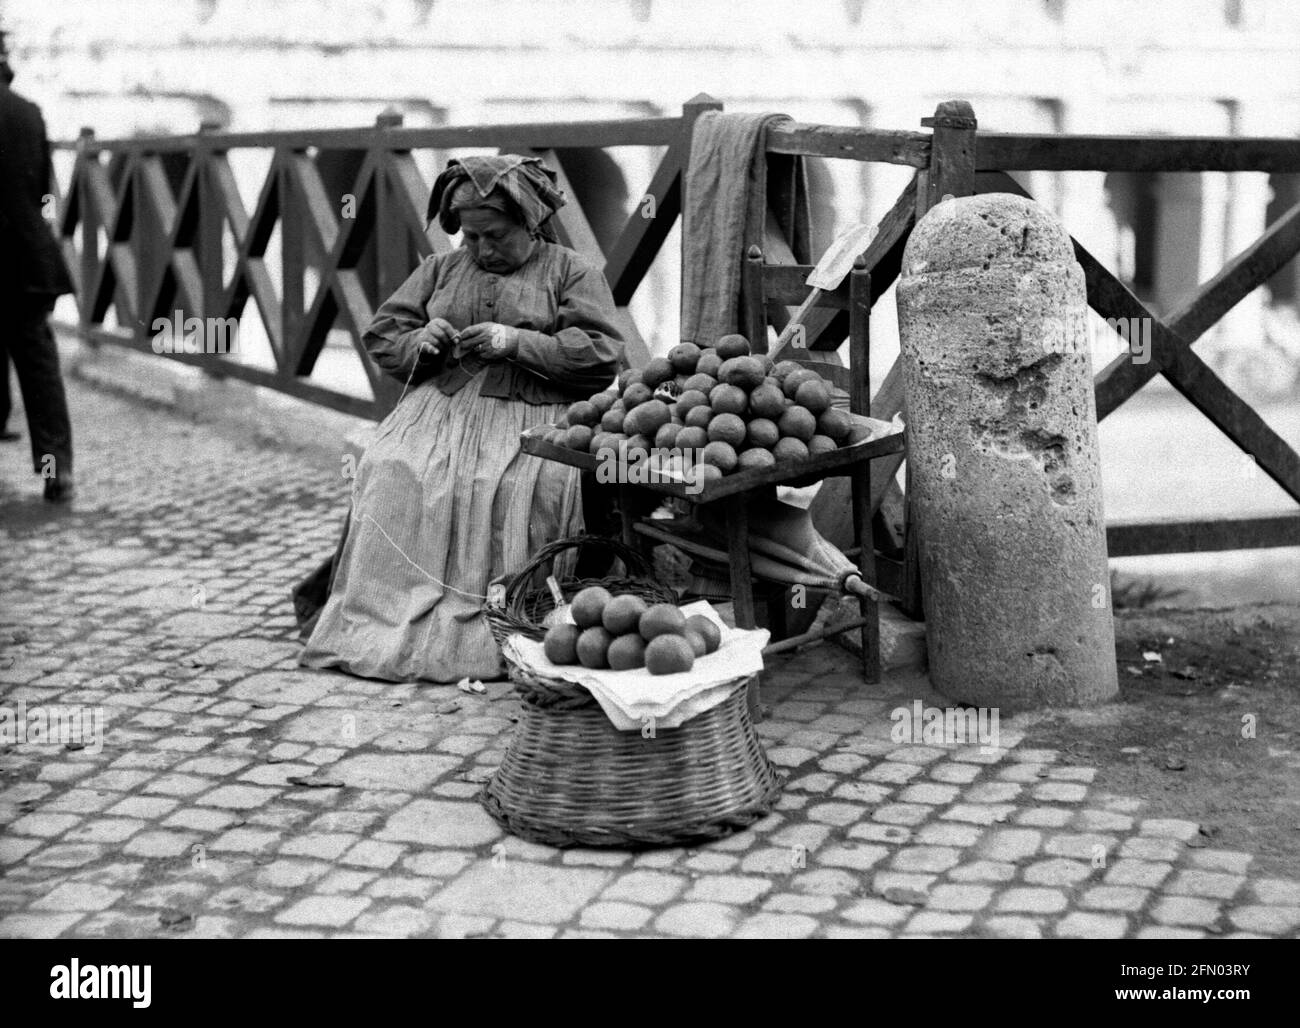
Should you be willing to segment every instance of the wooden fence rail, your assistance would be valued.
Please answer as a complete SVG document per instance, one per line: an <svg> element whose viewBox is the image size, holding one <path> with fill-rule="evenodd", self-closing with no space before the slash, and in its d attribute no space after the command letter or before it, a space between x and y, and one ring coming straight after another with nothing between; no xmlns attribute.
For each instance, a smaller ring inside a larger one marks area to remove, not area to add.
<svg viewBox="0 0 1300 1028"><path fill-rule="evenodd" d="M893 163L917 168L917 174L878 226L876 236L864 255L875 301L898 277L903 247L917 219L941 199L997 191L1028 195L1006 171L1300 172L1300 138L1074 136L980 133L970 104L950 100L921 122L931 134L792 124L776 127L769 133L768 152ZM1262 237L1228 263L1167 318L1158 318L1116 277L1075 241L1075 253L1085 272L1089 306L1112 324L1133 324L1136 317L1153 326L1150 360L1139 364L1124 352L1096 375L1098 418L1104 418L1160 373L1294 500L1300 503L1300 456L1242 399L1234 393L1191 349L1192 344L1244 297L1300 252L1300 208L1298 204L1270 225ZM1300 545L1300 514L1242 519L1113 524L1107 530L1113 556ZM767 277L793 299L811 266L794 258L794 248L780 216L771 211L767 259L786 263L781 275ZM829 360L847 336L847 317L833 309L814 312L802 341ZM904 407L898 365L890 370L872 401L872 416L889 419ZM898 454L876 473L872 501L876 508L898 496L893 476L904 458ZM776 310L771 322L779 330L788 318L788 311ZM913 583L906 598L913 609L919 606ZM835 308L844 297L832 297Z"/></svg>
<svg viewBox="0 0 1300 1028"><path fill-rule="evenodd" d="M650 354L627 308L681 212L681 187L695 117L719 104L704 96L685 104L681 116L562 124L516 124L439 128L402 128L400 116L382 115L371 129L216 134L100 140L87 130L77 142L70 182L58 189L58 234L74 283L82 337L153 352L156 322L177 312L202 319L240 319L251 300L266 331L274 367L259 367L218 352L174 355L217 375L228 375L339 410L378 419L390 410L401 389L368 359L361 338L376 308L424 256L452 245L435 223L426 230L425 211L430 185L418 169L413 150L482 148L540 154L558 173L570 201L555 217L560 240L597 260L610 282L632 361L643 364ZM602 247L570 178L568 153L614 145L661 148L656 170L608 250ZM361 398L311 379L331 330L345 329L367 375L374 399ZM267 153L270 161L250 212L236 184L231 154L249 150ZM309 271L320 283L310 299L305 285ZM111 310L118 327L105 327ZM278 228L279 249L271 249ZM233 252L222 241L228 232Z"/></svg>
<svg viewBox="0 0 1300 1028"><path fill-rule="evenodd" d="M82 336L151 351L153 322L177 309L206 318L239 318L251 298L266 329L274 358L273 371L212 354L184 354L182 359L323 405L376 418L388 411L398 391L367 359L360 339L374 309L426 254L451 245L435 224L426 233L424 217L428 188L411 151L477 148L542 154L559 173L572 202L556 215L561 240L600 261L611 284L634 363L646 360L646 348L626 309L681 212L682 188L695 118L722 105L702 94L684 105L681 116L579 123L403 128L398 117L382 117L369 129L215 134L100 141L87 132L76 143L72 180L58 192L58 233L75 284ZM898 277L904 245L919 216L948 196L1021 189L1007 171L1300 172L1300 140L1283 138L1186 137L981 133L969 103L950 100L921 122L924 131L893 131L787 122L769 128L766 152L911 166L917 173L884 218L864 255L873 304ZM1191 350L1197 338L1300 251L1300 209L1297 205L1168 317L1157 319L1127 287L1076 242L1092 309L1107 319L1149 318L1152 329L1151 360L1138 365L1125 353L1097 373L1098 417L1107 417L1156 374L1162 374L1294 499L1300 502L1300 457ZM639 204L612 242L602 245L569 180L566 151L616 146L656 146L664 152L645 192L653 217ZM1300 544L1300 514L1245 519L1110 525L1113 556ZM779 331L800 298L813 255L789 210L769 210L763 255L770 268L768 320ZM310 380L329 331L343 327L363 360L376 399L366 401ZM847 292L810 314L803 339L837 381L852 386L851 369L837 368L834 353L848 335ZM270 151L270 165L251 213L240 199L229 154L244 149ZM872 416L888 419L903 408L901 376L895 365L872 400ZM320 161L324 152L353 155L351 178L327 188ZM893 476L882 469L873 479L873 506L901 501ZM282 277L277 289L267 251L278 226ZM303 278L309 267L321 278L315 297L307 304ZM340 216L339 192L355 198L353 217ZM235 253L225 255L221 237L229 230ZM103 327L111 307L120 328Z"/></svg>

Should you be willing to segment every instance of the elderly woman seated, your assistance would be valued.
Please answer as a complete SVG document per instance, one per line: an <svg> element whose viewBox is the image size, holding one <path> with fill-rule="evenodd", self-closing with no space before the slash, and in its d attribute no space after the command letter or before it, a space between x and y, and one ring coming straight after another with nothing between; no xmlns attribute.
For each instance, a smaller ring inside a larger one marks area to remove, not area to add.
<svg viewBox="0 0 1300 1028"><path fill-rule="evenodd" d="M444 682L500 675L500 655L481 612L491 580L519 568L543 544L583 529L577 470L521 453L520 432L556 420L570 401L607 386L623 362L613 300L600 268L557 242L547 220L564 201L551 172L534 158L503 156L454 159L435 182L428 209L448 234L463 232L461 248L428 257L379 309L363 340L377 364L409 387L380 427L357 469L348 526L336 559L330 591L300 661L380 679Z"/></svg>

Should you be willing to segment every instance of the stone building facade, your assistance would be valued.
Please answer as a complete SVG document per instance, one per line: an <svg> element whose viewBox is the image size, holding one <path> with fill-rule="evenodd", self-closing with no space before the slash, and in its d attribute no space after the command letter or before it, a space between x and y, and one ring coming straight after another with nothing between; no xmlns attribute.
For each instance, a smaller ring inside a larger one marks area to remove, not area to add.
<svg viewBox="0 0 1300 1028"><path fill-rule="evenodd" d="M19 88L42 105L53 136L70 140L85 125L102 138L193 131L202 120L236 131L366 125L390 105L412 126L674 114L689 96L707 91L736 111L780 110L800 121L912 129L944 98L970 99L984 129L1040 132L1297 136L1300 130L1300 6L1290 0L1168 0L1139 4L1118 0L743 0L40 0L0 0ZM1159 310L1168 310L1262 232L1267 222L1300 199L1298 175L1033 173L1022 179L1033 194L1061 215L1071 231ZM1300 376L1299 272L1294 262L1243 303L1198 348L1234 385L1251 395L1295 389ZM883 214L907 179L908 169L827 160L813 171L818 191L816 239L825 242L837 226ZM659 261L632 311L657 350L674 342L677 270L670 255ZM652 154L612 153L625 210L631 210L650 175ZM892 335L893 300L881 305L877 339ZM239 170L247 189L256 189L256 162Z"/></svg>

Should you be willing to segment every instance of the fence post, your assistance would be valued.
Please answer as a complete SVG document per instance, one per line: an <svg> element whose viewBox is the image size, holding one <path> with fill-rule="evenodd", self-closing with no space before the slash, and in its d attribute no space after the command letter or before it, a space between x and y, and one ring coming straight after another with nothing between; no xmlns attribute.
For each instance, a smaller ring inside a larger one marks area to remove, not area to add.
<svg viewBox="0 0 1300 1028"><path fill-rule="evenodd" d="M930 209L948 196L957 197L974 195L975 189L974 171L977 121L972 106L964 100L951 100L939 103L933 117L923 118L920 125L933 128L929 167L920 173L916 198L916 218L918 222ZM910 618L923 618L918 540L914 527L912 462L908 461L905 473L905 532L901 607Z"/></svg>
<svg viewBox="0 0 1300 1028"><path fill-rule="evenodd" d="M282 304L281 333L281 353L276 355L277 375L285 380L295 378L302 351L302 328L305 316L305 208L298 190L294 187L293 162L306 153L277 147L271 173L277 176L279 217L281 234Z"/></svg>
<svg viewBox="0 0 1300 1028"><path fill-rule="evenodd" d="M91 326L99 262L97 256L98 250L99 212L94 200L89 168L92 163L97 163L97 155L90 151L96 137L93 128L84 125L80 130L77 142L77 161L80 173L77 177L82 239L80 258L81 270L81 294L79 298L79 325L83 343L97 350L100 343L89 336Z"/></svg>
<svg viewBox="0 0 1300 1028"><path fill-rule="evenodd" d="M195 186L197 193L197 220L195 240L195 254L201 277L203 315L208 318L222 317L224 313L220 308L224 293L224 270L223 221L211 160L215 151L205 140L196 146L194 158L199 162ZM211 137L221 128L220 123L214 120L203 120L198 130L201 137Z"/></svg>
<svg viewBox="0 0 1300 1028"><path fill-rule="evenodd" d="M375 308L395 291L410 273L418 256L411 253L412 248L407 228L393 199L389 176L390 156L394 150L381 138L375 145L372 153L374 162L375 230L377 269L377 297L373 298ZM403 113L390 105L377 116L375 124L381 135L387 130L401 128L404 122Z"/></svg>

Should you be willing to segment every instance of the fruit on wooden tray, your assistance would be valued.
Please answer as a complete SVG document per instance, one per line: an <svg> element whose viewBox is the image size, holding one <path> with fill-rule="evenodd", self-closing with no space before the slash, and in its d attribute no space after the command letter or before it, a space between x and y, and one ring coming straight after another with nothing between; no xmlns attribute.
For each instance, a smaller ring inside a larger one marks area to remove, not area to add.
<svg viewBox="0 0 1300 1028"><path fill-rule="evenodd" d="M765 377L765 371L760 361L750 355L725 360L720 368L719 379L724 383L749 391L761 385Z"/></svg>
<svg viewBox="0 0 1300 1028"><path fill-rule="evenodd" d="M750 355L751 351L750 342L742 335L733 333L721 337L718 341L716 347L717 353L724 361L731 358Z"/></svg>
<svg viewBox="0 0 1300 1028"><path fill-rule="evenodd" d="M713 412L710 404L706 403L691 409L683 418L684 426L706 429L713 416Z"/></svg>
<svg viewBox="0 0 1300 1028"><path fill-rule="evenodd" d="M709 405L709 395L701 390L689 388L683 391L676 402L674 411L678 417L684 418L687 412L697 407Z"/></svg>
<svg viewBox="0 0 1300 1028"><path fill-rule="evenodd" d="M595 455L613 451L631 464L654 458L666 473L698 476L695 481L709 481L733 472L776 467L830 453L870 437L870 429L854 420L846 410L833 406L833 390L817 371L790 359L774 363L767 354L751 354L749 342L739 334L722 336L713 348L683 342L641 368L620 372L616 387L571 405L553 428L541 434L548 442Z"/></svg>
<svg viewBox="0 0 1300 1028"><path fill-rule="evenodd" d="M766 419L774 420L779 418L785 409L787 402L781 389L777 386L764 382L754 389L749 398L749 407L753 416Z"/></svg>
<svg viewBox="0 0 1300 1028"><path fill-rule="evenodd" d="M778 424L782 437L789 437L805 442L811 439L816 432L816 420L810 411L803 407L795 405L788 408L782 416Z"/></svg>
<svg viewBox="0 0 1300 1028"><path fill-rule="evenodd" d="M600 422L600 426L604 431L615 432L622 431L624 416L623 410L616 405L610 408L601 418Z"/></svg>
<svg viewBox="0 0 1300 1028"><path fill-rule="evenodd" d="M746 442L750 448L769 450L776 445L780 438L780 433L777 423L767 418L754 418L748 423L746 431Z"/></svg>
<svg viewBox="0 0 1300 1028"><path fill-rule="evenodd" d="M771 450L760 448L753 448L744 451L738 455L737 470L768 469L776 466L776 457Z"/></svg>
<svg viewBox="0 0 1300 1028"><path fill-rule="evenodd" d="M719 441L727 443L734 447L739 447L744 443L747 433L747 425L741 417L733 413L720 413L710 420L707 433L710 442Z"/></svg>
<svg viewBox="0 0 1300 1028"><path fill-rule="evenodd" d="M668 359L677 373L688 374L694 373L701 353L700 347L694 343L684 342L672 348L668 354Z"/></svg>
<svg viewBox="0 0 1300 1028"><path fill-rule="evenodd" d="M822 379L805 381L797 387L794 398L795 403L807 409L815 416L821 414L829 408L831 403L831 396L829 388Z"/></svg>
<svg viewBox="0 0 1300 1028"><path fill-rule="evenodd" d="M806 460L809 455L808 447L802 440L792 437L782 437L771 451L777 463Z"/></svg>
<svg viewBox="0 0 1300 1028"><path fill-rule="evenodd" d="M706 374L716 379L720 369L723 359L715 349L710 348L703 351L696 366L696 374Z"/></svg>
<svg viewBox="0 0 1300 1028"><path fill-rule="evenodd" d="M705 463L716 467L725 474L735 468L738 460L737 452L732 445L722 441L710 441L701 452L701 458Z"/></svg>
<svg viewBox="0 0 1300 1028"><path fill-rule="evenodd" d="M709 404L714 414L724 414L741 415L748 409L748 397L744 390L735 385L724 383L715 387L709 394Z"/></svg>
<svg viewBox="0 0 1300 1028"><path fill-rule="evenodd" d="M810 456L817 456L823 454L834 452L838 447L834 440L827 436L819 434L815 434L807 444L808 452Z"/></svg>
<svg viewBox="0 0 1300 1028"><path fill-rule="evenodd" d="M688 425L679 432L677 439L677 445L680 449L693 451L701 449L710 441L706 429L697 425Z"/></svg>
<svg viewBox="0 0 1300 1028"><path fill-rule="evenodd" d="M642 380L647 386L654 387L673 378L675 374L673 366L667 358L657 357L650 360L642 370Z"/></svg>
<svg viewBox="0 0 1300 1028"><path fill-rule="evenodd" d="M847 439L853 426L852 420L847 412L837 408L830 408L818 416L817 425L818 433L826 436L839 443Z"/></svg>
<svg viewBox="0 0 1300 1028"><path fill-rule="evenodd" d="M584 424L576 424L565 430L565 445L572 449L579 450L585 450L589 447L593 434L592 428Z"/></svg>
<svg viewBox="0 0 1300 1028"><path fill-rule="evenodd" d="M654 438L654 447L661 449L672 449L676 444L677 436L684 426L670 421L659 429Z"/></svg>
<svg viewBox="0 0 1300 1028"><path fill-rule="evenodd" d="M649 401L654 395L653 390L644 382L630 384L622 395L623 404L629 412L639 405Z"/></svg>
<svg viewBox="0 0 1300 1028"><path fill-rule="evenodd" d="M653 437L660 427L670 422L671 412L667 404L657 399L653 399L629 411L624 420L623 431L633 434L647 435Z"/></svg>

